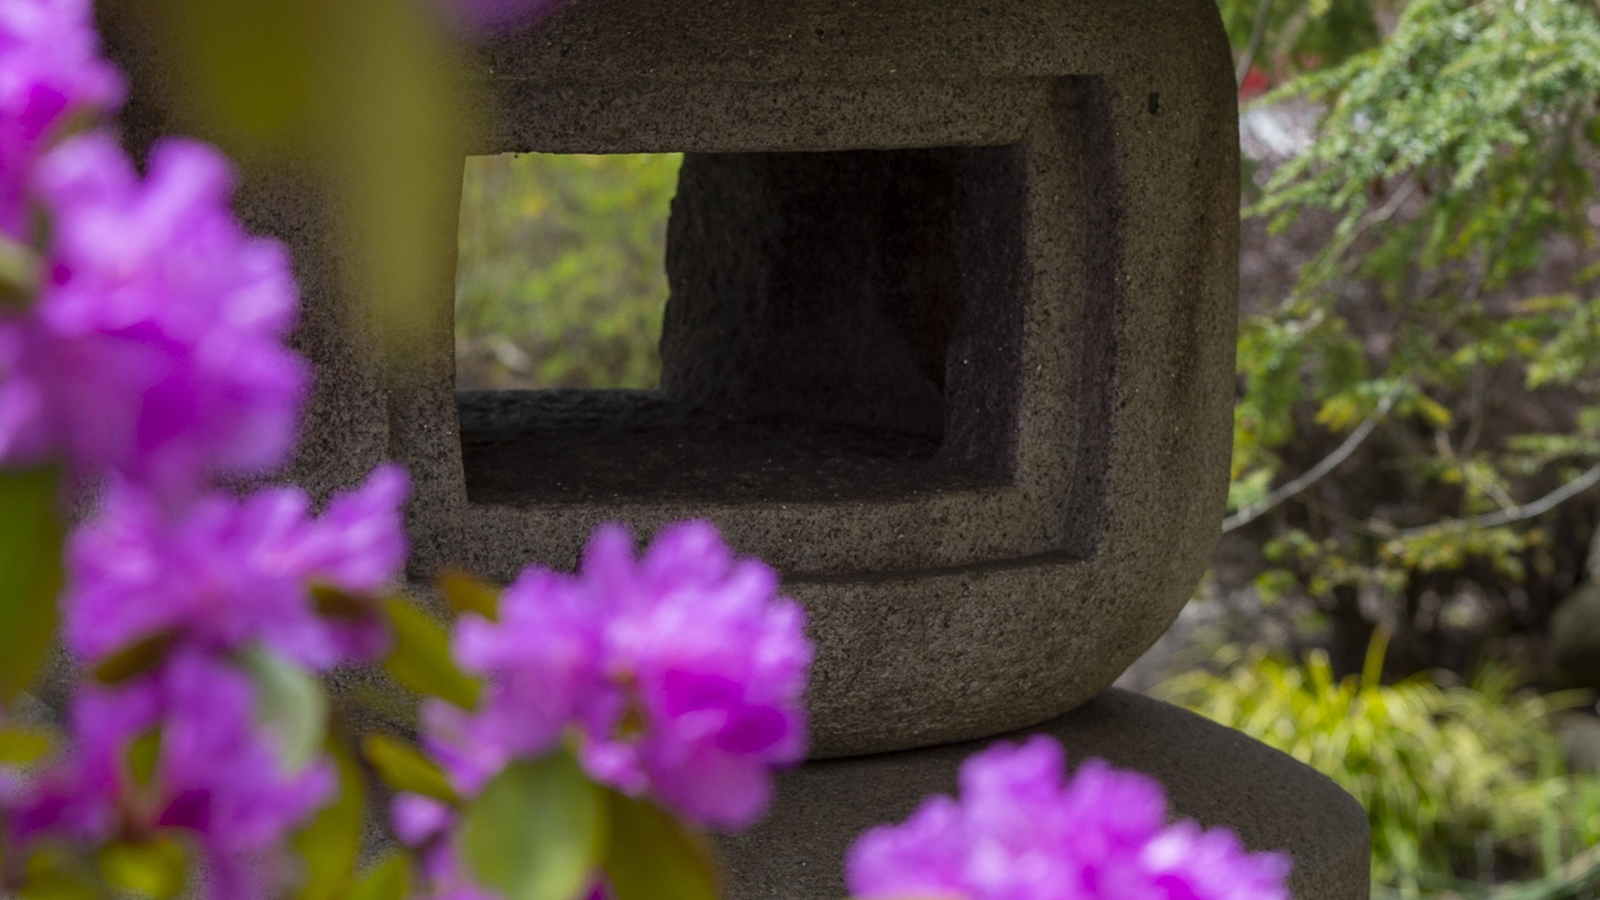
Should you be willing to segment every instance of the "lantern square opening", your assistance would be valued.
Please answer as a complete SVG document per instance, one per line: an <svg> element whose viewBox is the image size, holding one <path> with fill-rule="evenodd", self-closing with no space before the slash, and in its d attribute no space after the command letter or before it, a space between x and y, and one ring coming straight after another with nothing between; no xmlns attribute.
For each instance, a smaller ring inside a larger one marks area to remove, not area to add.
<svg viewBox="0 0 1600 900"><path fill-rule="evenodd" d="M660 378L654 389L610 390L583 388L457 390L465 487L470 503L512 504L614 500L839 500L913 494L1002 482L1014 464L1023 251L1024 183L1015 146L801 152L685 153L665 226L666 299L659 342Z"/></svg>

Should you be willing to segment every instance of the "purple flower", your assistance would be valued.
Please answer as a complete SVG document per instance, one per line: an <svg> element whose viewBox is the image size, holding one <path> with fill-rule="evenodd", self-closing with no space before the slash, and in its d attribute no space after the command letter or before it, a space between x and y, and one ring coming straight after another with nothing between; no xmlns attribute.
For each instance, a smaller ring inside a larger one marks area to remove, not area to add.
<svg viewBox="0 0 1600 900"><path fill-rule="evenodd" d="M401 792L395 796L390 808L391 824L396 835L402 842L410 846L420 846L430 842L453 826L455 818L454 810L448 805L434 798L407 792Z"/></svg>
<svg viewBox="0 0 1600 900"><path fill-rule="evenodd" d="M1193 821L1182 821L1170 827L1144 848L1140 861L1166 897L1176 900L1212 900L1219 897L1228 900L1281 900L1289 896L1284 883L1291 866L1288 858L1282 853L1249 853L1235 834L1224 828L1203 830Z"/></svg>
<svg viewBox="0 0 1600 900"><path fill-rule="evenodd" d="M95 843L176 828L193 835L207 863L209 896L231 900L268 895L281 868L277 855L287 834L328 799L334 788L334 774L325 759L293 772L284 767L283 754L257 722L255 688L243 671L202 651L184 647L156 672L115 688L87 687L76 696L71 717L73 752L32 784L1 800L14 847L45 836ZM149 773L135 772L129 747L144 734L156 735L154 763Z"/></svg>
<svg viewBox="0 0 1600 900"><path fill-rule="evenodd" d="M647 793L690 820L718 827L743 828L760 816L770 801L772 768L800 762L807 746L802 698L812 653L799 606L777 595L777 575L759 560L737 560L709 522L685 522L665 528L641 559L634 560L632 536L620 526L603 526L592 538L575 578L531 567L503 594L497 622L464 615L455 634L454 650L463 667L487 677L490 684L482 710L473 714L433 701L424 707L425 742L464 794L473 794L510 759L544 753L570 728L579 736L578 757L591 777L633 795Z"/></svg>
<svg viewBox="0 0 1600 900"><path fill-rule="evenodd" d="M499 894L479 886L469 878L456 854L455 847L448 841L438 841L422 849L419 854L420 871L429 886L424 895L435 900L504 900Z"/></svg>
<svg viewBox="0 0 1600 900"><path fill-rule="evenodd" d="M62 457L80 480L111 472L151 488L168 503L186 501L214 477L262 474L280 465L292 447L309 376L307 365L283 345L296 313L296 292L287 256L277 242L247 236L227 208L233 179L224 157L202 144L166 141L154 147L144 182L110 134L92 133L71 139L42 156L33 177L37 193L51 217L44 286L36 304L24 312L0 313L0 464L27 465Z"/></svg>
<svg viewBox="0 0 1600 900"><path fill-rule="evenodd" d="M159 675L166 712L161 732L160 785L167 801L156 818L157 826L184 828L198 833L218 859L241 861L274 848L295 824L305 818L331 796L334 786L333 770L326 760L318 760L297 773L285 771L281 751L260 726L255 715L255 687L243 672L201 652L180 653Z"/></svg>
<svg viewBox="0 0 1600 900"><path fill-rule="evenodd" d="M111 111L122 101L123 83L115 69L99 56L98 38L90 22L91 0L8 0L0 5L0 238L28 241L29 219L26 198L27 179L36 158L72 117L85 112L103 114Z"/></svg>
<svg viewBox="0 0 1600 900"><path fill-rule="evenodd" d="M454 654L465 668L489 676L491 682L481 713L471 713L444 702L425 701L422 707L424 745L451 776L457 790L470 797L515 757L539 755L552 747L568 725L587 715L586 729L604 729L624 707L620 692L604 676L604 599L590 594L579 580L531 567L501 596L496 623L469 615L461 618L454 637Z"/></svg>
<svg viewBox="0 0 1600 900"><path fill-rule="evenodd" d="M863 834L847 854L846 881L859 900L1101 900L1106 897L1145 900L1287 900L1288 857L1281 853L1249 853L1230 830L1203 831L1190 820L1167 825L1165 800L1158 783L1142 775L1116 770L1098 760L1089 760L1067 781L1061 746L1041 735L1021 745L997 744L965 761L960 772L961 799L931 797L902 825L877 827Z"/></svg>
<svg viewBox="0 0 1600 900"><path fill-rule="evenodd" d="M381 649L386 636L375 618L330 618L317 613L311 587L321 584L360 596L378 591L398 577L407 552L400 512L408 481L400 467L388 465L378 468L358 491L334 497L321 517L311 517L306 493L294 488L267 488L242 499L220 493L203 496L174 521L149 494L121 483L110 487L97 516L75 532L68 546L69 586L63 598L65 645L79 657L94 661L135 641L166 633L203 647L225 652L257 641L302 665L323 670L348 659L368 659Z"/></svg>
<svg viewBox="0 0 1600 900"><path fill-rule="evenodd" d="M125 762L127 745L134 737L151 728L161 715L158 693L154 684L142 684L124 691L80 690L73 698L68 721L73 740L72 754L31 780L8 785L0 800L0 810L8 830L7 841L14 846L44 832L68 839L95 842L109 838L119 826L119 806L130 776Z"/></svg>

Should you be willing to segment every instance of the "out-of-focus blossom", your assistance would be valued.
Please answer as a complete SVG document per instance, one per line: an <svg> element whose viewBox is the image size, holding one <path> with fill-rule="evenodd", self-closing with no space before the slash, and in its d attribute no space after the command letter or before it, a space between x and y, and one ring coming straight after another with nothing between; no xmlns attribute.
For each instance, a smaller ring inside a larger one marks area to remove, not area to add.
<svg viewBox="0 0 1600 900"><path fill-rule="evenodd" d="M499 894L479 886L468 877L458 857L454 846L448 841L438 841L421 850L418 856L421 873L430 887L425 895L433 900L504 900Z"/></svg>
<svg viewBox="0 0 1600 900"><path fill-rule="evenodd" d="M1066 781L1064 757L1058 743L1040 735L1019 746L1000 743L966 761L960 771L960 801L941 796L928 799L904 824L874 828L861 836L847 855L846 880L853 895L863 900L1110 900L1121 897L1148 900L1287 900L1288 857L1281 853L1250 853L1228 829L1202 830L1189 820L1167 825L1165 800L1159 784L1143 775L1116 770L1097 760L1090 760Z"/></svg>
<svg viewBox="0 0 1600 900"><path fill-rule="evenodd" d="M50 217L51 231L40 297L25 311L0 312L0 465L41 463L60 457L80 480L111 472L152 489L168 502L187 499L215 477L262 474L280 465L292 447L309 379L308 366L284 345L296 314L297 294L283 246L245 233L228 208L233 176L224 157L202 144L173 140L155 146L143 182L111 135L96 132L72 138L46 153L34 169L33 184Z"/></svg>
<svg viewBox="0 0 1600 900"><path fill-rule="evenodd" d="M0 237L27 242L29 221L26 199L27 182L34 160L70 119L88 113L107 114L121 102L124 88L118 72L99 55L99 41L91 23L91 0L8 0L0 5Z"/></svg>
<svg viewBox="0 0 1600 900"><path fill-rule="evenodd" d="M606 598L587 590L580 580L531 566L502 594L495 623L474 615L462 615L454 636L454 654L466 669L487 676L490 683L481 711L474 714L444 702L425 701L422 708L424 746L444 768L461 794L472 797L514 757L539 755L554 746L565 728L586 714L585 730L602 729L619 714L624 704L617 687L605 679L605 617L611 612Z"/></svg>
<svg viewBox="0 0 1600 900"><path fill-rule="evenodd" d="M322 670L347 660L372 658L386 639L376 618L331 618L317 612L312 588L320 584L359 596L379 591L399 576L407 551L400 509L407 491L407 478L399 466L385 465L376 470L359 490L335 497L320 517L312 517L307 494L296 488L267 488L242 499L214 493L197 500L179 519L170 519L146 492L120 484L108 491L96 518L84 524L71 538L68 550L69 586L63 600L66 648L86 660L96 660L142 639L170 633L179 642L226 652L256 641L305 666Z"/></svg>
<svg viewBox="0 0 1600 900"><path fill-rule="evenodd" d="M749 826L770 803L771 769L800 762L807 746L802 696L812 653L798 605L777 595L777 576L757 560L737 560L711 524L697 521L668 526L640 559L634 560L632 535L619 526L604 526L592 537L575 578L531 567L502 595L497 621L464 615L453 648L463 667L487 677L490 686L481 711L472 714L435 701L424 707L425 743L464 794L473 794L509 760L548 751L568 728L578 735L578 757L591 777L631 794L649 794L667 807L701 824L731 828Z"/></svg>
<svg viewBox="0 0 1600 900"><path fill-rule="evenodd" d="M8 783L0 801L9 846L20 846L37 834L46 833L72 840L95 842L109 838L118 826L120 799L132 782L127 763L127 746L136 736L150 729L161 716L159 691L154 679L147 679L118 692L81 688L73 698L69 719L73 743L71 755L30 781Z"/></svg>
<svg viewBox="0 0 1600 900"><path fill-rule="evenodd" d="M138 838L171 829L190 835L206 862L209 897L236 900L265 896L282 870L277 856L288 833L318 808L334 792L334 771L324 759L293 772L285 767L283 752L257 723L255 687L241 670L200 650L185 647L157 671L115 688L87 687L77 694L71 714L72 754L31 783L12 787L0 801L5 813L8 847L23 847L40 837L56 837L94 844L118 838ZM136 772L130 745L153 732L154 763L148 772Z"/></svg>
<svg viewBox="0 0 1600 900"><path fill-rule="evenodd" d="M410 846L420 846L429 842L452 827L455 817L454 810L446 804L434 798L407 792L401 792L395 796L390 808L390 821L395 834L402 842Z"/></svg>

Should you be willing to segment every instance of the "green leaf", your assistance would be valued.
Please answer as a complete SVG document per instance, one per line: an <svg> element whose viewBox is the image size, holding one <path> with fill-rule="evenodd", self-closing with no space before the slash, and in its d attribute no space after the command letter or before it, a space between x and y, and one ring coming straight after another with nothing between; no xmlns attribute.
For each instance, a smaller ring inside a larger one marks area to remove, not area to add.
<svg viewBox="0 0 1600 900"><path fill-rule="evenodd" d="M305 669L262 647L256 646L241 651L237 656L255 683L257 698L257 719L277 738L284 765L291 771L300 771L313 761L324 744L328 717L327 701L320 682Z"/></svg>
<svg viewBox="0 0 1600 900"><path fill-rule="evenodd" d="M126 753L129 773L137 785L150 785L154 779L160 757L162 734L160 728L152 728L141 733L129 743Z"/></svg>
<svg viewBox="0 0 1600 900"><path fill-rule="evenodd" d="M445 630L402 596L390 596L383 601L393 636L393 647L384 661L385 669L405 687L417 693L436 696L467 709L476 708L482 685L457 667L450 653L449 638Z"/></svg>
<svg viewBox="0 0 1600 900"><path fill-rule="evenodd" d="M102 900L95 871L83 857L62 846L44 846L27 858L23 882L17 890L17 896L25 900Z"/></svg>
<svg viewBox="0 0 1600 900"><path fill-rule="evenodd" d="M403 733L416 733L420 728L420 718L415 695L399 686L391 679L375 679L341 686L340 699L348 702L363 714L376 718L392 728Z"/></svg>
<svg viewBox="0 0 1600 900"><path fill-rule="evenodd" d="M714 861L703 839L676 819L648 802L607 790L606 794L609 817L610 837L603 865L616 900L716 900L718 879Z"/></svg>
<svg viewBox="0 0 1600 900"><path fill-rule="evenodd" d="M159 900L167 900L178 895L186 883L189 866L189 855L184 845L170 836L159 835L149 840L136 843L117 842L107 845L97 854L101 874L111 886Z"/></svg>
<svg viewBox="0 0 1600 900"><path fill-rule="evenodd" d="M314 584L309 588L313 598L313 607L319 615L329 618L346 621L359 621L368 619L375 614L375 604L372 598L344 591L334 586L322 584Z"/></svg>
<svg viewBox="0 0 1600 900"><path fill-rule="evenodd" d="M36 254L25 244L0 235L0 308L25 309L38 292L40 267Z"/></svg>
<svg viewBox="0 0 1600 900"><path fill-rule="evenodd" d="M25 766L37 762L50 754L54 747L54 736L44 729L25 727L0 729L0 766Z"/></svg>
<svg viewBox="0 0 1600 900"><path fill-rule="evenodd" d="M587 891L595 877L606 841L606 805L600 789L587 779L571 755L562 749L534 762L514 762L487 784L481 794L465 807L457 839L461 859L475 881L503 894L509 900L573 900Z"/></svg>
<svg viewBox="0 0 1600 900"><path fill-rule="evenodd" d="M1432 398L1419 392L1413 399L1416 409L1429 424L1437 428L1448 428L1453 418L1449 410Z"/></svg>
<svg viewBox="0 0 1600 900"><path fill-rule="evenodd" d="M468 573L456 570L447 570L436 578L436 585L454 610L460 613L472 612L491 620L497 619L500 590L493 585Z"/></svg>
<svg viewBox="0 0 1600 900"><path fill-rule="evenodd" d="M93 674L96 680L105 685L115 685L151 671L165 659L179 633L177 629L168 629L141 638L103 657L94 667Z"/></svg>
<svg viewBox="0 0 1600 900"><path fill-rule="evenodd" d="M458 798L442 771L415 748L383 735L366 736L362 743L363 754L386 783L396 790L414 792L450 803L456 802Z"/></svg>
<svg viewBox="0 0 1600 900"><path fill-rule="evenodd" d="M182 62L183 88L188 107L202 114L208 125L236 144L269 144L306 133L310 126L317 30L316 4L310 0L167 0L145 6L145 16L155 13L171 30L164 36L171 52Z"/></svg>
<svg viewBox="0 0 1600 900"><path fill-rule="evenodd" d="M409 859L403 853L393 853L369 870L349 895L349 900L404 900L411 895L411 867Z"/></svg>
<svg viewBox="0 0 1600 900"><path fill-rule="evenodd" d="M363 774L350 748L340 740L330 739L325 749L334 761L339 780L339 792L333 802L323 807L309 823L292 836L291 844L303 861L304 881L293 900L334 900L348 893L360 849L366 797Z"/></svg>
<svg viewBox="0 0 1600 900"><path fill-rule="evenodd" d="M61 559L62 528L56 512L60 474L53 468L0 472L0 703L8 702L17 692L29 686L42 659L52 643L56 621L56 596L61 584Z"/></svg>

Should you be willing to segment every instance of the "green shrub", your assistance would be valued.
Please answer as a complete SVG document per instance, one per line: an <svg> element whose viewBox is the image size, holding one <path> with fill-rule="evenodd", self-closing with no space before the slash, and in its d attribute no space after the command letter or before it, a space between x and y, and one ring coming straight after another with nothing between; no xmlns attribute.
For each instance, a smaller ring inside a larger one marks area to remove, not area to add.
<svg viewBox="0 0 1600 900"><path fill-rule="evenodd" d="M1587 857L1574 858L1600 840L1600 778L1568 773L1552 714L1584 701L1580 693L1540 695L1516 691L1515 673L1503 666L1486 669L1468 685L1438 683L1420 675L1389 686L1379 683L1384 645L1380 637L1370 646L1364 674L1336 681L1325 653L1312 651L1300 666L1256 651L1224 650L1222 672L1196 671L1171 678L1155 689L1158 695L1276 747L1334 779L1365 807L1372 823L1374 892L1412 897L1425 893L1482 894L1492 885L1532 879L1535 896L1561 896L1590 875Z"/></svg>
<svg viewBox="0 0 1600 900"><path fill-rule="evenodd" d="M679 154L613 156L521 154L469 158L465 171L458 242L456 329L458 377L462 387L521 388L543 387L654 388L660 367L658 345L667 290L664 268L665 228L682 158Z"/></svg>

